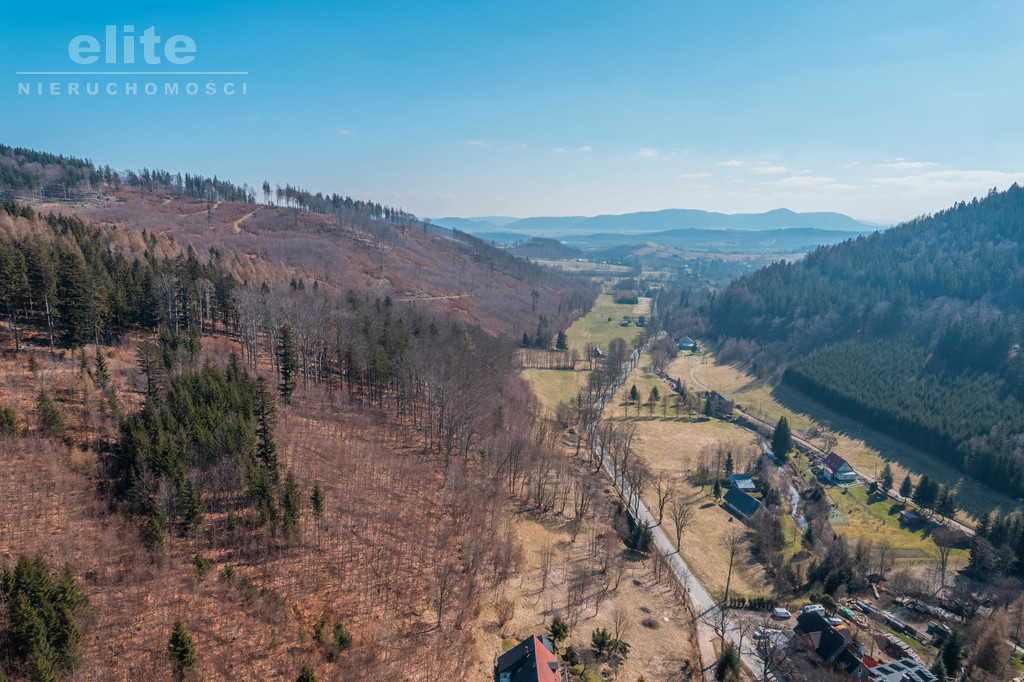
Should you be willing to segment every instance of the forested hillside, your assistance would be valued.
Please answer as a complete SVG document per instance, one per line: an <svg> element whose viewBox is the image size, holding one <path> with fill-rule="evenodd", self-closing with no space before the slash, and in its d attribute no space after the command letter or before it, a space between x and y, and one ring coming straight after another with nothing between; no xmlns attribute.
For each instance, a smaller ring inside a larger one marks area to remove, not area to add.
<svg viewBox="0 0 1024 682"><path fill-rule="evenodd" d="M734 282L714 300L710 314L712 325L723 337L720 350L726 358L750 360L759 373L790 363L783 380L827 405L938 456L997 489L1024 496L1024 454L1020 448L1024 426L1024 360L1020 356L1024 298L1024 188L1014 187L898 226L890 230L816 250L800 262L775 264Z"/></svg>
<svg viewBox="0 0 1024 682"><path fill-rule="evenodd" d="M315 194L292 185L256 188L198 175L145 169L118 171L82 160L0 145L0 196L32 202L42 212L68 213L134 234L148 233L172 238L175 245L190 246L206 260L215 253L237 284L249 281L272 286L301 282L341 293L356 289L480 325L511 340L544 329L562 330L588 309L597 294L596 285L588 279L531 264L464 233L453 232L449 238L436 235L412 215L400 209L336 194Z"/></svg>
<svg viewBox="0 0 1024 682"><path fill-rule="evenodd" d="M228 243L187 245L187 198L113 196L108 205L133 208L137 220L99 224L9 201L0 205L0 560L5 597L24 603L0 617L0 628L35 628L0 642L0 673L43 679L71 676L77 669L113 678L168 678L171 673L199 679L295 679L305 666L324 679L462 679L476 664L476 620L489 592L519 571L522 549L503 523L506 506L520 500L548 507L571 496L577 483L565 466L519 370L508 324L535 325L542 314L569 321L568 300L585 307L589 284L527 264L471 238L447 239L381 222L394 236L376 243L367 229L310 222L310 211L266 206L266 221L245 227L310 239L380 256L364 270L318 278L317 261L288 246L267 259L232 248L233 228L207 216L245 203L200 206L196 232ZM429 286L460 305L452 310L393 293L398 282L431 281L424 269L441 260L452 270ZM507 282L522 310L488 299ZM62 588L19 597L27 580L42 586L60 579ZM247 213L229 212L219 219L234 221Z"/></svg>

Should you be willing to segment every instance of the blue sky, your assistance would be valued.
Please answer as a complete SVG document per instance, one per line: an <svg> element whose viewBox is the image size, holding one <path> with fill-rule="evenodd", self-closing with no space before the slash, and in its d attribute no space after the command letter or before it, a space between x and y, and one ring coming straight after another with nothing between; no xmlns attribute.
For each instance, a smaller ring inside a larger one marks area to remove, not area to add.
<svg viewBox="0 0 1024 682"><path fill-rule="evenodd" d="M1024 4L1013 2L602 2L430 2L175 3L160 7L131 3L21 3L5 8L5 39L0 49L0 143L82 156L120 168L157 167L208 174L257 185L265 180L378 200L430 217L486 215L587 215L679 207L738 212L773 209L835 210L882 223L910 218L1024 179L1024 140L1021 135ZM68 42L82 33L103 39L106 24L154 27L163 38L182 33L196 40L196 60L186 68L199 71L247 71L249 75L214 79L246 81L247 95L19 95L18 83L82 82L146 83L150 76L18 76L17 71L166 68L171 65L75 65L68 56Z"/></svg>

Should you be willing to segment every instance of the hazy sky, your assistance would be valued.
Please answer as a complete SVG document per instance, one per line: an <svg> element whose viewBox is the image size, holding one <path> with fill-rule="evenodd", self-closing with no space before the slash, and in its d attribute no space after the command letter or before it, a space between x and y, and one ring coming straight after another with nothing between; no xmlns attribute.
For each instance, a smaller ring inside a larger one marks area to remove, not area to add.
<svg viewBox="0 0 1024 682"><path fill-rule="evenodd" d="M907 219L1024 179L1024 140L1021 135L1024 4L1017 2L633 2L420 2L177 3L161 10L135 3L7 3L0 57L0 142L85 157L120 168L157 167L208 174L252 184L291 182L314 191L335 191L404 207L422 216L598 214L680 207L743 213L778 208L843 211L857 218L885 222ZM137 42L135 64L106 64L104 52L91 67L73 63L67 49L73 37L91 34L102 44L107 24L155 30L160 65L147 66ZM91 70L248 71L247 75L148 76L16 75L17 71ZM161 48L174 33L195 39L195 60L186 66L169 65ZM187 95L184 86L193 81L203 88L212 77L216 88L245 81L247 94ZM119 95L66 94L71 81L117 85ZM52 82L60 83L61 95L35 95ZM179 82L179 95L163 95L164 81ZM125 82L138 82L137 95L122 94ZM155 81L161 94L145 95L144 84ZM18 94L27 82L33 94Z"/></svg>

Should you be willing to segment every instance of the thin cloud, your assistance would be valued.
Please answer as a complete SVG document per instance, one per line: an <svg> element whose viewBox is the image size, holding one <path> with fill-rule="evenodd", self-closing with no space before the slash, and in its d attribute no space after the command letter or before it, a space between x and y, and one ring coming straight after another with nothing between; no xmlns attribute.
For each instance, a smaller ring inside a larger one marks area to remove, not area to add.
<svg viewBox="0 0 1024 682"><path fill-rule="evenodd" d="M905 170L917 170L937 166L935 162L908 161L902 158L899 158L876 164L876 167Z"/></svg>
<svg viewBox="0 0 1024 682"><path fill-rule="evenodd" d="M582 152L591 152L592 148L588 145L585 145L580 147L577 151Z"/></svg>
<svg viewBox="0 0 1024 682"><path fill-rule="evenodd" d="M474 146L486 146L488 143L488 141L484 139L469 139L465 141L465 145Z"/></svg>
<svg viewBox="0 0 1024 682"><path fill-rule="evenodd" d="M792 175L788 177L765 182L764 184L779 186L798 187L814 187L824 185L835 182L834 178L823 176Z"/></svg>
<svg viewBox="0 0 1024 682"><path fill-rule="evenodd" d="M766 175L775 174L780 174L790 172L790 169L784 166L766 164L759 164L751 167L751 171L756 174Z"/></svg>
<svg viewBox="0 0 1024 682"><path fill-rule="evenodd" d="M355 135L355 132L351 130L343 128L337 130L337 134L340 136L350 136Z"/></svg>
<svg viewBox="0 0 1024 682"><path fill-rule="evenodd" d="M704 171L706 172L700 172L678 175L676 179L685 180L689 180L704 179L713 177L713 173Z"/></svg>
<svg viewBox="0 0 1024 682"><path fill-rule="evenodd" d="M661 155L658 150L653 148L640 148L632 158L649 159L657 158Z"/></svg>

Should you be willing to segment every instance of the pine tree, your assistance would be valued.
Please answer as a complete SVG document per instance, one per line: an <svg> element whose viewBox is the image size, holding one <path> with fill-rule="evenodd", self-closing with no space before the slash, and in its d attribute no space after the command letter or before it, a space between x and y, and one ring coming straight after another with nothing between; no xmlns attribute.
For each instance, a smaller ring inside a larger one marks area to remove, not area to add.
<svg viewBox="0 0 1024 682"><path fill-rule="evenodd" d="M310 502L314 514L317 518L321 518L323 515L325 506L325 502L323 494L318 482L314 484L313 490L310 496Z"/></svg>
<svg viewBox="0 0 1024 682"><path fill-rule="evenodd" d="M299 675L296 680L296 682L316 682L316 678L313 669L307 665L303 665Z"/></svg>
<svg viewBox="0 0 1024 682"><path fill-rule="evenodd" d="M940 653L947 675L955 675L959 670L964 657L964 644L959 631L953 630L943 644Z"/></svg>
<svg viewBox="0 0 1024 682"><path fill-rule="evenodd" d="M95 359L96 372L95 377L98 385L101 389L107 387L110 382L110 375L107 361L102 352L99 348L96 348Z"/></svg>
<svg viewBox="0 0 1024 682"><path fill-rule="evenodd" d="M300 513L300 496L295 478L290 470L286 477L281 496L282 521L285 532L291 534L297 530Z"/></svg>
<svg viewBox="0 0 1024 682"><path fill-rule="evenodd" d="M713 486L713 494L715 499L717 500L721 499L722 495L722 490L720 480L716 479Z"/></svg>
<svg viewBox="0 0 1024 682"><path fill-rule="evenodd" d="M904 479L901 484L899 491L899 493L902 498L906 498L910 497L914 489L914 485L910 475L908 474Z"/></svg>
<svg viewBox="0 0 1024 682"><path fill-rule="evenodd" d="M567 639L569 632L569 625L559 616L555 616L550 624L548 633L552 641L557 644Z"/></svg>
<svg viewBox="0 0 1024 682"><path fill-rule="evenodd" d="M65 429L63 413L59 407L44 390L39 393L37 397L37 410L39 418L39 424L40 432L47 436L56 437L62 437Z"/></svg>
<svg viewBox="0 0 1024 682"><path fill-rule="evenodd" d="M288 324L283 324L280 329L280 336L278 352L281 381L279 388L282 397L286 403L291 403L293 393L296 387L296 376L298 372L298 359L292 329Z"/></svg>
<svg viewBox="0 0 1024 682"><path fill-rule="evenodd" d="M263 466L269 474L271 483L275 486L279 480L278 465L278 459L276 453L276 446L273 435L273 431L276 424L276 411L275 398L266 388L266 380L260 376L257 380L258 419L256 431L257 441L257 454Z"/></svg>
<svg viewBox="0 0 1024 682"><path fill-rule="evenodd" d="M164 538L160 516L155 512L149 516L142 534L143 543L148 549L153 550L157 549L163 546Z"/></svg>
<svg viewBox="0 0 1024 682"><path fill-rule="evenodd" d="M888 495L892 488L894 483L894 475L890 464L887 462L884 467L880 478L879 483L882 489L882 492Z"/></svg>
<svg viewBox="0 0 1024 682"><path fill-rule="evenodd" d="M39 368L37 360L34 352L30 352L28 360L28 368L31 373L34 374L38 373Z"/></svg>
<svg viewBox="0 0 1024 682"><path fill-rule="evenodd" d="M631 388L629 394L629 398L630 402L634 403L638 401L639 397L639 392L635 383Z"/></svg>
<svg viewBox="0 0 1024 682"><path fill-rule="evenodd" d="M941 655L936 657L935 661L929 671L936 677L937 682L947 682L948 676L943 658Z"/></svg>
<svg viewBox="0 0 1024 682"><path fill-rule="evenodd" d="M725 473L727 477L731 476L734 471L734 464L733 457L731 451L728 451L725 463Z"/></svg>
<svg viewBox="0 0 1024 682"><path fill-rule="evenodd" d="M27 675L30 682L55 682L57 678L54 672L52 664L48 657L39 649L34 649L28 659Z"/></svg>
<svg viewBox="0 0 1024 682"><path fill-rule="evenodd" d="M194 665L196 657L194 644L192 639L180 618L174 621L172 633L169 639L168 648L175 674L179 679L183 678L185 670Z"/></svg>
<svg viewBox="0 0 1024 682"><path fill-rule="evenodd" d="M771 446L772 452L779 461L786 461L793 446L791 430L787 418L783 414L780 418L774 431Z"/></svg>
<svg viewBox="0 0 1024 682"><path fill-rule="evenodd" d="M20 428L15 411L9 407L2 407L0 410L0 436L12 437L17 437L20 432Z"/></svg>
<svg viewBox="0 0 1024 682"><path fill-rule="evenodd" d="M559 331L557 335L556 340L555 348L558 350L568 350L567 337L565 331Z"/></svg>

